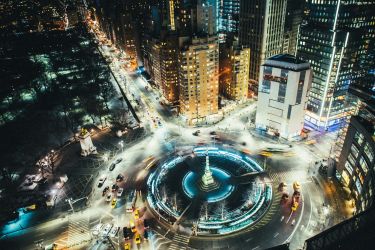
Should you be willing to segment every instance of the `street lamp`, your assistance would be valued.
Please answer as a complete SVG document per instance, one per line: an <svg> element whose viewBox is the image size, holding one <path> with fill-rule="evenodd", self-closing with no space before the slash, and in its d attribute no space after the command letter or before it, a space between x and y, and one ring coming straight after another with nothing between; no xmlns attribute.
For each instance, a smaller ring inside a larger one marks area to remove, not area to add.
<svg viewBox="0 0 375 250"><path fill-rule="evenodd" d="M123 153L124 144L123 141L120 141L119 144L122 150Z"/></svg>
<svg viewBox="0 0 375 250"><path fill-rule="evenodd" d="M103 160L106 161L110 160L109 159L109 157L108 153L105 153L103 156Z"/></svg>

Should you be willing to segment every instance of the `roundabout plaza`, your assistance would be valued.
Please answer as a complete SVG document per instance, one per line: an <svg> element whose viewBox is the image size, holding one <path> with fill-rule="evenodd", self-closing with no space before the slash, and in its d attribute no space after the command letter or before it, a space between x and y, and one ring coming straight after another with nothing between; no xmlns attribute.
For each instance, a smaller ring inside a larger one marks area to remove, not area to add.
<svg viewBox="0 0 375 250"><path fill-rule="evenodd" d="M216 146L197 146L191 151L181 154L172 155L163 160L155 170L149 176L147 180L148 193L147 198L148 206L156 216L160 218L160 222L169 225L178 225L179 228L183 228L185 234L196 236L214 236L230 234L250 227L266 215L271 204L273 192L271 183L259 163L248 155L233 149Z"/></svg>

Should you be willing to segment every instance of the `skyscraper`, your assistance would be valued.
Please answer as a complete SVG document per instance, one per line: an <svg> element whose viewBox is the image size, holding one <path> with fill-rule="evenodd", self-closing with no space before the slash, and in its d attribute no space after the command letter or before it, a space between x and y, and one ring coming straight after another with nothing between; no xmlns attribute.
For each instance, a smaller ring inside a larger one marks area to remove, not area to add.
<svg viewBox="0 0 375 250"><path fill-rule="evenodd" d="M272 57L266 60L262 66L260 71L262 76L258 96L258 104L256 118L256 127L262 130L275 135L279 135L284 138L289 139L300 134L303 128L304 124L305 109L307 101L307 94L311 84L311 72L309 63L297 59L293 56L285 54L281 54Z"/></svg>
<svg viewBox="0 0 375 250"><path fill-rule="evenodd" d="M246 99L248 94L248 85L250 62L250 49L238 46L238 41L235 41L232 46L220 46L225 48L222 48L220 52L220 72L219 79L220 89L220 93L231 100L242 101Z"/></svg>
<svg viewBox="0 0 375 250"><path fill-rule="evenodd" d="M202 35L205 34L211 36L215 34L216 34L217 28L216 21L217 23L216 8L216 1L214 0L198 0L197 3L197 14L196 18L197 22L197 33Z"/></svg>
<svg viewBox="0 0 375 250"><path fill-rule="evenodd" d="M240 4L240 0L219 0L218 3L218 9L219 7L218 14L218 32L224 35L223 40L227 34L230 33L235 34L233 35L238 36L239 20Z"/></svg>
<svg viewBox="0 0 375 250"><path fill-rule="evenodd" d="M218 112L218 76L219 54L218 45L216 37L209 38L196 38L186 43L182 47L179 64L180 68L180 111L189 123L198 122L204 120L207 116Z"/></svg>
<svg viewBox="0 0 375 250"><path fill-rule="evenodd" d="M287 0L287 5L286 12L284 29L283 46L283 53L294 55L295 55L297 47L297 39L299 27L302 22L302 21L304 6L305 1L297 0Z"/></svg>
<svg viewBox="0 0 375 250"><path fill-rule="evenodd" d="M159 40L154 38L152 44L153 65L153 69L154 83L158 86L164 97L168 102L173 103L177 101L179 97L178 82L178 49L178 41L177 36L168 35L170 36L163 37Z"/></svg>
<svg viewBox="0 0 375 250"><path fill-rule="evenodd" d="M323 1L309 0L306 4L306 11L303 23L300 27L297 56L309 62L314 72L313 82L307 108L306 124L316 129L322 130L335 129L352 113L352 106L347 104L346 99L348 87L352 83L365 81L366 76L371 68L371 57L366 56L368 53L375 36L374 29L374 18L375 2L354 0L350 1L339 0Z"/></svg>
<svg viewBox="0 0 375 250"><path fill-rule="evenodd" d="M265 59L274 55L282 53L282 48L286 7L287 0L240 0L239 34L239 44L250 48L251 53L250 74L250 81L257 83L259 78L259 72L260 66L264 63Z"/></svg>

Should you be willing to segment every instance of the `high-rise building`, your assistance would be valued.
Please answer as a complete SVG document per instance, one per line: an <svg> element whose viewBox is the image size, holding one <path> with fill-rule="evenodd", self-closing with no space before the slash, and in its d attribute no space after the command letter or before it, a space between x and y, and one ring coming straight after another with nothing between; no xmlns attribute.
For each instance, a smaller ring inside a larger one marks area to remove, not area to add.
<svg viewBox="0 0 375 250"><path fill-rule="evenodd" d="M288 0L287 3L287 7L286 11L284 31L283 44L283 52L281 53L294 55L296 54L297 46L297 38L300 24L302 23L303 12L304 10L304 5L305 1L297 0Z"/></svg>
<svg viewBox="0 0 375 250"><path fill-rule="evenodd" d="M197 26L197 32L199 35L203 35L203 34L211 36L216 34L217 28L216 21L217 23L216 12L216 8L217 8L215 0L198 0L197 3L197 10L196 14Z"/></svg>
<svg viewBox="0 0 375 250"><path fill-rule="evenodd" d="M249 48L251 52L250 75L250 80L257 84L259 77L259 72L260 66L264 63L265 59L277 54L282 53L282 49L285 17L287 0L240 0L239 32L239 44Z"/></svg>
<svg viewBox="0 0 375 250"><path fill-rule="evenodd" d="M219 7L218 14L218 30L220 34L223 34L223 42L228 33L231 33L238 37L239 20L240 8L240 0L219 0L218 3L218 9Z"/></svg>
<svg viewBox="0 0 375 250"><path fill-rule="evenodd" d="M351 117L344 141L341 152L336 165L337 174L336 175L342 184L354 200L357 212L363 211L375 204L375 120L375 107L374 102L370 105L363 102L357 115Z"/></svg>
<svg viewBox="0 0 375 250"><path fill-rule="evenodd" d="M256 127L268 133L280 136L287 139L300 135L304 125L305 107L306 107L308 91L310 87L311 83L312 74L309 63L296 59L293 55L281 54L268 58L261 67L260 72L262 77L260 81L260 86L258 94L258 101L256 117Z"/></svg>
<svg viewBox="0 0 375 250"><path fill-rule="evenodd" d="M299 29L297 56L302 59L310 62L312 68L314 72L313 82L307 108L306 125L319 130L338 129L346 119L352 113L352 105L347 105L346 97L348 88L350 84L365 81L370 71L373 64L372 58L367 56L371 47L374 42L375 33L374 18L375 2L355 0L351 1L338 0L324 1L308 0L306 4L306 10L303 22Z"/></svg>
<svg viewBox="0 0 375 250"><path fill-rule="evenodd" d="M237 42L234 42L232 46L228 47L224 47L220 53L220 72L219 81L220 93L231 100L242 101L246 100L248 94L248 90L250 61L250 49L240 47Z"/></svg>
<svg viewBox="0 0 375 250"><path fill-rule="evenodd" d="M219 54L218 43L216 37L210 37L206 38L195 38L183 45L180 54L179 66L180 80L179 78L180 86L180 111L182 114L190 124L204 120L207 116L218 112L218 88Z"/></svg>
<svg viewBox="0 0 375 250"><path fill-rule="evenodd" d="M168 102L173 103L177 101L179 97L178 82L178 40L177 36L168 36L159 40L153 39L152 47L153 63L153 75L154 83L158 86L164 97Z"/></svg>

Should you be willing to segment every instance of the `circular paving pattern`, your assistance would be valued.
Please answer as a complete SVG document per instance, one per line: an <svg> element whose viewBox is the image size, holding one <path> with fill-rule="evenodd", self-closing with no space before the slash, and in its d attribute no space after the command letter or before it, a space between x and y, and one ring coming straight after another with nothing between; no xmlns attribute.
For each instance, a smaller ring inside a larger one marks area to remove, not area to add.
<svg viewBox="0 0 375 250"><path fill-rule="evenodd" d="M235 150L221 147L201 146L193 148L192 152L182 155L175 155L162 161L153 173L147 179L148 191L147 200L150 207L163 220L171 224L178 220L181 225L189 229L193 229L198 235L211 235L232 233L250 226L260 219L267 211L272 199L272 185L263 181L263 170L258 163L247 155Z"/></svg>

